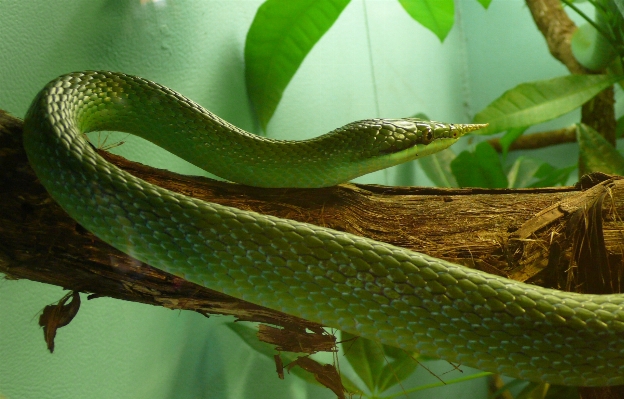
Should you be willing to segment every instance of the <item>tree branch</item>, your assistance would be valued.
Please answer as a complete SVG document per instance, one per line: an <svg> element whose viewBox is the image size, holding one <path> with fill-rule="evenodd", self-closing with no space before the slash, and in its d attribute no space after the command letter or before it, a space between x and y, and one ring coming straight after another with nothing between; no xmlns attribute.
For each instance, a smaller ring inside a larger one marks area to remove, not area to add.
<svg viewBox="0 0 624 399"><path fill-rule="evenodd" d="M576 127L574 126L563 128L550 131L534 133L521 136L510 145L509 151L516 150L522 150L544 148L554 145L567 143L576 142ZM500 143L500 138L494 138L487 141L498 153L502 152L502 147Z"/></svg>

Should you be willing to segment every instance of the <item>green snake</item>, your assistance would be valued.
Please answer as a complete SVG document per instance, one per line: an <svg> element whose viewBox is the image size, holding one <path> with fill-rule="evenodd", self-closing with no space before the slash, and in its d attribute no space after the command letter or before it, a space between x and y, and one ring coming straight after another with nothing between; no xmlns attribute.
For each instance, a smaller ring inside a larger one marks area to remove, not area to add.
<svg viewBox="0 0 624 399"><path fill-rule="evenodd" d="M160 188L122 171L99 156L82 133L99 130L118 130L138 135L225 179L249 185L272 187L319 187L333 185L367 173L436 152L453 144L462 135L481 126L444 124L413 119L374 119L355 122L312 140L282 141L256 136L237 128L174 91L144 79L120 73L88 71L64 75L49 83L35 98L25 118L24 143L30 163L48 192L77 222L114 247L150 265L228 295L410 351L522 379L567 385L596 386L624 384L624 295L591 295L563 292L520 283L381 242L330 229L205 202Z"/></svg>

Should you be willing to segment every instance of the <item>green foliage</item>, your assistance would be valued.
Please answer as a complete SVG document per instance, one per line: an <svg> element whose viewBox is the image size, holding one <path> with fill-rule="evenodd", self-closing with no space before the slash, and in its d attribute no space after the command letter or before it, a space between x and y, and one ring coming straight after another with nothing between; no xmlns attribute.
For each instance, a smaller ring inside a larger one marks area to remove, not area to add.
<svg viewBox="0 0 624 399"><path fill-rule="evenodd" d="M419 158L419 163L422 169L430 180L438 187L458 187L457 181L451 170L451 163L456 157L455 152L450 148L420 159Z"/></svg>
<svg viewBox="0 0 624 399"><path fill-rule="evenodd" d="M341 333L342 340L345 344L345 357L349 362L355 372L365 385L368 390L376 395L383 392L396 385L410 376L417 367L418 354L409 354L401 350L385 345L380 344L370 340L357 337L345 332Z"/></svg>
<svg viewBox="0 0 624 399"><path fill-rule="evenodd" d="M454 0L398 0L407 13L415 20L435 34L442 43L450 31L454 23Z"/></svg>
<svg viewBox="0 0 624 399"><path fill-rule="evenodd" d="M527 157L518 157L508 168L503 165L501 158L488 143L482 142L475 147L474 151L463 151L451 161L450 165L460 187L505 188L538 187L547 187L565 184L569 177L570 173L576 169L576 165L558 169L549 164L542 161Z"/></svg>
<svg viewBox="0 0 624 399"><path fill-rule="evenodd" d="M624 157L603 137L590 127L580 123L577 130L577 140L579 144L579 148L580 162L588 172L602 172L610 174L624 175Z"/></svg>
<svg viewBox="0 0 624 399"><path fill-rule="evenodd" d="M579 107L604 89L624 78L620 76L606 75L568 75L556 78L521 84L506 92L474 117L474 123L489 123L488 127L474 133L482 135L488 135L516 128L523 128L550 120L565 114Z"/></svg>
<svg viewBox="0 0 624 399"><path fill-rule="evenodd" d="M616 132L616 138L620 138L623 137L624 133L624 116L622 116L617 119Z"/></svg>
<svg viewBox="0 0 624 399"><path fill-rule="evenodd" d="M571 45L574 56L583 66L591 70L599 71L608 68L613 74L613 69L621 70L624 53L624 22L622 4L622 0L589 0L595 9L595 21L586 15L569 0L561 0L585 19L587 23L579 27L572 37Z"/></svg>
<svg viewBox="0 0 624 399"><path fill-rule="evenodd" d="M259 8L248 32L245 47L245 75L248 94L261 126L265 130L281 99L284 91L305 58L314 46L336 21L350 0L266 0ZM443 42L454 24L454 0L397 0L412 18L431 31ZM477 0L486 9L492 0Z"/></svg>
<svg viewBox="0 0 624 399"><path fill-rule="evenodd" d="M500 143L502 150L503 156L506 156L510 146L528 129L525 127L517 127L508 129L506 133L500 138Z"/></svg>
<svg viewBox="0 0 624 399"><path fill-rule="evenodd" d="M492 0L476 0L486 9L488 8Z"/></svg>
<svg viewBox="0 0 624 399"><path fill-rule="evenodd" d="M487 142L482 142L476 146L474 152L464 151L457 156L451 163L451 168L456 179L460 187L476 187L499 188L506 188L508 184L507 179L503 171L502 165L498 154Z"/></svg>
<svg viewBox="0 0 624 399"><path fill-rule="evenodd" d="M616 55L615 49L611 45L608 39L603 36L592 24L584 24L577 29L573 35L571 42L572 51L576 59L586 68L597 71L608 67L614 59Z"/></svg>
<svg viewBox="0 0 624 399"><path fill-rule="evenodd" d="M349 0L268 0L260 6L248 32L245 47L245 73L248 94L259 119L262 128L265 129L277 106L286 87L311 49L332 25L349 2Z"/></svg>

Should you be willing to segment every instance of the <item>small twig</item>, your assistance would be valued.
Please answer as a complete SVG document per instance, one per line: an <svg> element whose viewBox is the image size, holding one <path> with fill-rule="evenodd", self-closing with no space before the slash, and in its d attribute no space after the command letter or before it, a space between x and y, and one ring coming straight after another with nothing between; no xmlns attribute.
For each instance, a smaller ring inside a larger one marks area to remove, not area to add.
<svg viewBox="0 0 624 399"><path fill-rule="evenodd" d="M555 130L536 133L521 136L511 144L508 151L517 150L537 149L554 145L568 143L576 141L576 126L570 126L565 128ZM499 138L494 138L487 141L498 153L502 152L502 149Z"/></svg>

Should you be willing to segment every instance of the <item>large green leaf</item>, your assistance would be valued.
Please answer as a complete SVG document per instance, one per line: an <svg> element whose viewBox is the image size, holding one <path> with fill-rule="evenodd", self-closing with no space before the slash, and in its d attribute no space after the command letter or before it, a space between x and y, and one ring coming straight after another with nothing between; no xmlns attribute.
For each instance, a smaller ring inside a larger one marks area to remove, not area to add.
<svg viewBox="0 0 624 399"><path fill-rule="evenodd" d="M525 127L553 119L577 108L589 100L601 91L624 78L622 76L604 75L569 75L552 79L521 84L506 92L480 112L474 118L474 123L489 123L488 127L479 130L476 134L489 135L513 128Z"/></svg>
<svg viewBox="0 0 624 399"><path fill-rule="evenodd" d="M443 42L454 24L454 0L398 0L403 7L412 18L431 31Z"/></svg>
<svg viewBox="0 0 624 399"><path fill-rule="evenodd" d="M483 142L477 145L474 152L464 151L459 154L451 163L451 169L460 187L506 188L508 185L507 178L503 170L499 156L489 143Z"/></svg>
<svg viewBox="0 0 624 399"><path fill-rule="evenodd" d="M286 87L311 49L332 25L337 19L350 0L267 0L258 10L247 35L245 47L245 71L248 94L259 119L261 126L265 129L277 106Z"/></svg>
<svg viewBox="0 0 624 399"><path fill-rule="evenodd" d="M579 146L579 156L580 169L589 172L602 172L610 174L624 175L624 158L616 149L591 127L580 123L577 130L577 139Z"/></svg>

